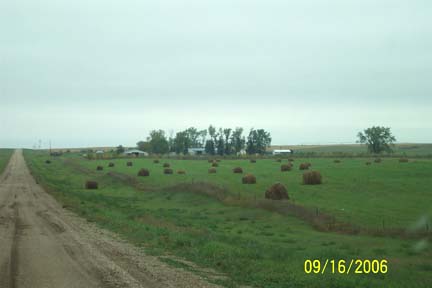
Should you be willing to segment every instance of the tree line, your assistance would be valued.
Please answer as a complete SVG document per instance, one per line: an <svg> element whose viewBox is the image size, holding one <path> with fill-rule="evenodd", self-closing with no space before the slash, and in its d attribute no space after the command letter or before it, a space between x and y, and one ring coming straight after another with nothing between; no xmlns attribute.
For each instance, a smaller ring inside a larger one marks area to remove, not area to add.
<svg viewBox="0 0 432 288"><path fill-rule="evenodd" d="M165 154L171 152L179 154L188 154L190 148L203 148L207 154L214 155L236 155L240 154L244 151L248 154L264 154L267 148L271 143L271 134L263 129L256 129L252 128L247 136L243 135L244 129L240 127L232 128L217 128L211 125L207 129L199 130L195 127L191 127L183 131L178 132L174 135L167 136L164 130L152 130L146 140L137 142L137 148L144 151L155 154Z"/></svg>

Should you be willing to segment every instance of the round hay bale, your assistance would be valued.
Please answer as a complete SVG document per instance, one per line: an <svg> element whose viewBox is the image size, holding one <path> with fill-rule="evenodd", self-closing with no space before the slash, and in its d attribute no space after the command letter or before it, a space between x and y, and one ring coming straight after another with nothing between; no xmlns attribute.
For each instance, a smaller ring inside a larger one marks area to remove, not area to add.
<svg viewBox="0 0 432 288"><path fill-rule="evenodd" d="M150 173L148 169L143 168L139 170L137 175L140 176L149 176L150 174Z"/></svg>
<svg viewBox="0 0 432 288"><path fill-rule="evenodd" d="M128 160L127 165L129 167L133 166L133 164L130 160L129 162Z"/></svg>
<svg viewBox="0 0 432 288"><path fill-rule="evenodd" d="M108 165L108 167L113 167L116 165L112 162L111 161Z"/></svg>
<svg viewBox="0 0 432 288"><path fill-rule="evenodd" d="M98 189L98 183L95 181L91 181L89 180L85 182L85 189Z"/></svg>
<svg viewBox="0 0 432 288"><path fill-rule="evenodd" d="M282 172L286 171L290 171L292 168L293 167L289 164L282 164L280 168L280 169Z"/></svg>
<svg viewBox="0 0 432 288"><path fill-rule="evenodd" d="M309 167L308 163L301 163L299 166L299 170L305 170L309 169Z"/></svg>
<svg viewBox="0 0 432 288"><path fill-rule="evenodd" d="M50 164L52 162L50 160L46 160L45 162L46 164Z"/></svg>
<svg viewBox="0 0 432 288"><path fill-rule="evenodd" d="M242 183L245 184L256 184L256 177L254 175L250 174L246 174L246 175L242 177Z"/></svg>
<svg viewBox="0 0 432 288"><path fill-rule="evenodd" d="M103 170L103 166L97 166L96 170L98 171L102 171Z"/></svg>
<svg viewBox="0 0 432 288"><path fill-rule="evenodd" d="M184 170L177 170L177 174L186 174L186 171Z"/></svg>
<svg viewBox="0 0 432 288"><path fill-rule="evenodd" d="M274 160L277 162L281 162L283 160L279 159Z"/></svg>
<svg viewBox="0 0 432 288"><path fill-rule="evenodd" d="M294 162L294 159L293 158L289 158L288 161L290 162Z"/></svg>
<svg viewBox="0 0 432 288"><path fill-rule="evenodd" d="M303 173L303 184L308 185L313 185L322 184L322 177L319 171L308 171Z"/></svg>
<svg viewBox="0 0 432 288"><path fill-rule="evenodd" d="M214 167L218 167L219 166L217 162L213 162L211 166Z"/></svg>
<svg viewBox="0 0 432 288"><path fill-rule="evenodd" d="M212 167L213 168L208 169L208 173L211 174L217 173L215 172L217 171L216 168Z"/></svg>
<svg viewBox="0 0 432 288"><path fill-rule="evenodd" d="M376 163L381 163L382 161L382 159L381 158L377 158L373 161Z"/></svg>
<svg viewBox="0 0 432 288"><path fill-rule="evenodd" d="M158 164L160 161L157 159L155 159L154 158L153 163Z"/></svg>
<svg viewBox="0 0 432 288"><path fill-rule="evenodd" d="M233 173L243 173L243 169L240 167L237 167L233 168Z"/></svg>
<svg viewBox="0 0 432 288"><path fill-rule="evenodd" d="M163 172L165 173L163 174L173 174L173 169L169 168L165 168Z"/></svg>
<svg viewBox="0 0 432 288"><path fill-rule="evenodd" d="M254 159L250 159L250 163L256 163L256 160Z"/></svg>
<svg viewBox="0 0 432 288"><path fill-rule="evenodd" d="M368 166L372 164L370 161L365 162L366 165Z"/></svg>
<svg viewBox="0 0 432 288"><path fill-rule="evenodd" d="M221 160L220 159L216 159L216 162L221 162Z"/></svg>
<svg viewBox="0 0 432 288"><path fill-rule="evenodd" d="M265 194L265 198L267 199L276 200L280 200L289 199L289 198L286 187L283 184L279 183L275 183L266 190Z"/></svg>
<svg viewBox="0 0 432 288"><path fill-rule="evenodd" d="M409 162L409 159L407 158L400 158L399 161L401 163L405 163Z"/></svg>
<svg viewBox="0 0 432 288"><path fill-rule="evenodd" d="M169 168L170 166L170 164L168 163L164 163L163 166L165 168Z"/></svg>
<svg viewBox="0 0 432 288"><path fill-rule="evenodd" d="M334 163L340 163L342 162L338 159L336 159L335 158Z"/></svg>

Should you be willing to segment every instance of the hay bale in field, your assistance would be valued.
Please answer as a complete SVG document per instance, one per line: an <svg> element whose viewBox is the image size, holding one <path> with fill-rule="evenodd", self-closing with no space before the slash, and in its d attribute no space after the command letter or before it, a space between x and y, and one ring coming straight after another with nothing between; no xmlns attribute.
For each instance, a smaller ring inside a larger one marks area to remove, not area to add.
<svg viewBox="0 0 432 288"><path fill-rule="evenodd" d="M103 170L103 166L97 166L96 170L98 171L102 171Z"/></svg>
<svg viewBox="0 0 432 288"><path fill-rule="evenodd" d="M286 187L283 184L279 183L275 183L267 189L265 193L265 197L266 199L277 200L289 199L289 198Z"/></svg>
<svg viewBox="0 0 432 288"><path fill-rule="evenodd" d="M211 174L217 173L215 172L217 171L216 168L212 167L213 168L208 169L208 173Z"/></svg>
<svg viewBox="0 0 432 288"><path fill-rule="evenodd" d="M294 159L293 158L289 158L288 161L290 162L294 162Z"/></svg>
<svg viewBox="0 0 432 288"><path fill-rule="evenodd" d="M130 160L129 162L128 160L127 165L129 167L133 166L133 164Z"/></svg>
<svg viewBox="0 0 432 288"><path fill-rule="evenodd" d="M139 170L137 175L140 176L149 176L150 174L150 173L148 169L143 168Z"/></svg>
<svg viewBox="0 0 432 288"><path fill-rule="evenodd" d="M169 168L170 166L170 164L168 163L164 163L163 166L165 168Z"/></svg>
<svg viewBox="0 0 432 288"><path fill-rule="evenodd" d="M252 174L246 174L246 175L242 177L242 183L245 184L256 184L256 177Z"/></svg>
<svg viewBox="0 0 432 288"><path fill-rule="evenodd" d="M52 162L50 160L46 160L45 162L46 164L50 164Z"/></svg>
<svg viewBox="0 0 432 288"><path fill-rule="evenodd" d="M85 185L85 189L98 189L98 183L96 181L92 181L88 180L89 181L86 181Z"/></svg>
<svg viewBox="0 0 432 288"><path fill-rule="evenodd" d="M334 163L341 163L341 160L337 159L336 160L335 158Z"/></svg>
<svg viewBox="0 0 432 288"><path fill-rule="evenodd" d="M241 167L237 167L233 168L233 173L243 173L243 171Z"/></svg>
<svg viewBox="0 0 432 288"><path fill-rule="evenodd" d="M184 170L177 170L177 174L186 174L186 171Z"/></svg>
<svg viewBox="0 0 432 288"><path fill-rule="evenodd" d="M116 165L112 162L111 161L108 165L108 167L113 167Z"/></svg>
<svg viewBox="0 0 432 288"><path fill-rule="evenodd" d="M280 168L280 169L282 172L286 171L290 171L292 169L292 165L288 164L282 164Z"/></svg>
<svg viewBox="0 0 432 288"><path fill-rule="evenodd" d="M369 166L369 165L373 164L369 161L365 162L365 164Z"/></svg>
<svg viewBox="0 0 432 288"><path fill-rule="evenodd" d="M373 161L376 163L381 163L382 162L381 158L377 158Z"/></svg>
<svg viewBox="0 0 432 288"><path fill-rule="evenodd" d="M256 163L256 160L254 159L250 159L250 163Z"/></svg>
<svg viewBox="0 0 432 288"><path fill-rule="evenodd" d="M154 159L153 162L153 163L158 164L159 162L159 160L158 159Z"/></svg>
<svg viewBox="0 0 432 288"><path fill-rule="evenodd" d="M279 159L274 160L277 162L281 162L283 160Z"/></svg>
<svg viewBox="0 0 432 288"><path fill-rule="evenodd" d="M213 163L215 161L212 159L208 159L208 163Z"/></svg>
<svg viewBox="0 0 432 288"><path fill-rule="evenodd" d="M211 166L214 167L218 167L218 163L217 162L213 162Z"/></svg>
<svg viewBox="0 0 432 288"><path fill-rule="evenodd" d="M216 162L221 162L221 160L220 159L216 159Z"/></svg>
<svg viewBox="0 0 432 288"><path fill-rule="evenodd" d="M163 174L173 174L173 169L169 168L165 168L163 172L165 173Z"/></svg>
<svg viewBox="0 0 432 288"><path fill-rule="evenodd" d="M400 158L399 161L400 163L404 163L409 162L409 159L407 158Z"/></svg>
<svg viewBox="0 0 432 288"><path fill-rule="evenodd" d="M303 184L307 185L311 185L322 184L322 177L319 171L308 171L303 173Z"/></svg>
<svg viewBox="0 0 432 288"><path fill-rule="evenodd" d="M309 169L309 167L308 163L302 163L299 165L299 169L301 170L305 170Z"/></svg>

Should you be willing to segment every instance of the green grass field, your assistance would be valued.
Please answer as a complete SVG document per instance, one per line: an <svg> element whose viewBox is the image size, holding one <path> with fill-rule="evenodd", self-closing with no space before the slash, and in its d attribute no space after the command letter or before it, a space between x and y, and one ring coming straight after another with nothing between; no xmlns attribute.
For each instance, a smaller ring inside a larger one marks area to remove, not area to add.
<svg viewBox="0 0 432 288"><path fill-rule="evenodd" d="M103 227L116 232L137 245L146 247L149 252L158 255L174 255L169 263L194 270L175 260L177 256L223 273L227 278L218 278L198 270L212 281L229 287L243 284L258 287L413 287L432 287L432 255L430 227L430 216L432 212L432 160L414 159L407 163L399 163L397 159L385 159L379 164L365 165L366 159L342 159L342 163L334 163L333 159L307 158L314 168L323 174L323 184L314 186L301 185L302 173L297 168L302 159L295 159L293 171L280 172L280 164L270 159L250 163L246 160L221 160L216 174L208 174L209 162L202 160L182 160L162 159L159 164L154 164L151 159L133 159L134 167L126 167L126 159L110 160L86 160L75 154L67 154L62 157L52 157L52 164L45 164L48 155L28 150L25 155L33 174L63 205ZM279 205L294 204L307 210L335 217L335 221L347 223L363 228L359 234L336 232L320 232L309 222L287 213L278 213L257 207L256 203L263 203L264 193L267 187L278 180L287 186L290 199ZM389 272L385 274L360 274L340 275L328 273L313 275L304 274L305 259L358 259L385 259L389 260ZM203 182L210 183L225 192L223 200L197 192L196 186ZM257 178L257 185L241 185L241 175L232 173L231 168L241 166L245 173L253 173ZM164 175L162 165L166 161L174 170L185 169L186 175ZM100 185L98 190L83 190L85 180L97 180ZM135 177L139 168L149 168L150 177ZM415 228L417 233L385 234L393 229L410 231ZM96 171L97 164L104 166L104 171ZM382 231L381 237L367 231ZM114 162L116 167L108 168L108 162Z"/></svg>
<svg viewBox="0 0 432 288"><path fill-rule="evenodd" d="M0 175L4 170L5 168L8 163L13 151L12 149L0 149Z"/></svg>

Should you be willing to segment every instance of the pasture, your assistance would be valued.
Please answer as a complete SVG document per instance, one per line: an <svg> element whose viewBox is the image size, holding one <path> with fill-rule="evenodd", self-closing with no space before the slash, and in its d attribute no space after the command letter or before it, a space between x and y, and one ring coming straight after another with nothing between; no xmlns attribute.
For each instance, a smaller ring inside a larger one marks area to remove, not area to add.
<svg viewBox="0 0 432 288"><path fill-rule="evenodd" d="M432 160L412 159L405 164L389 157L376 164L372 159L358 158L342 158L339 164L330 158L295 158L292 171L280 172L280 166L289 162L284 157L280 163L272 159L259 159L253 164L248 159L238 160L221 159L214 174L207 173L212 164L204 160L186 160L160 159L159 163L153 163L153 159L129 159L87 160L76 154L66 154L61 157L50 157L44 153L26 150L25 157L33 174L63 205L102 227L115 231L130 241L145 248L150 253L163 256L167 262L192 270L214 282L230 287L242 284L257 287L397 287L430 287L432 283L432 258L430 217L432 213ZM348 275L306 275L302 269L305 259L389 259L389 270L388 274ZM322 185L303 185L299 163L311 162L311 170L321 171L323 179ZM290 200L274 201L263 199L266 188L278 181L287 187ZM316 226L311 219L302 218L302 213L308 213L332 221L333 227L326 231L325 226ZM257 184L242 184L242 178L247 172L256 176ZM99 190L84 190L84 184L88 179L99 182ZM212 268L222 275L216 275L181 260L185 259L204 267ZM163 163L169 163L174 174L163 174ZM143 168L150 170L150 176L138 177L138 171ZM289 212L292 207L301 208L301 214ZM242 167L243 173L232 173L234 167ZM356 226L354 230L342 229L346 226ZM133 161L133 166L127 166L126 161ZM177 174L177 170L183 170L186 174ZM44 163L49 157L52 163Z"/></svg>

